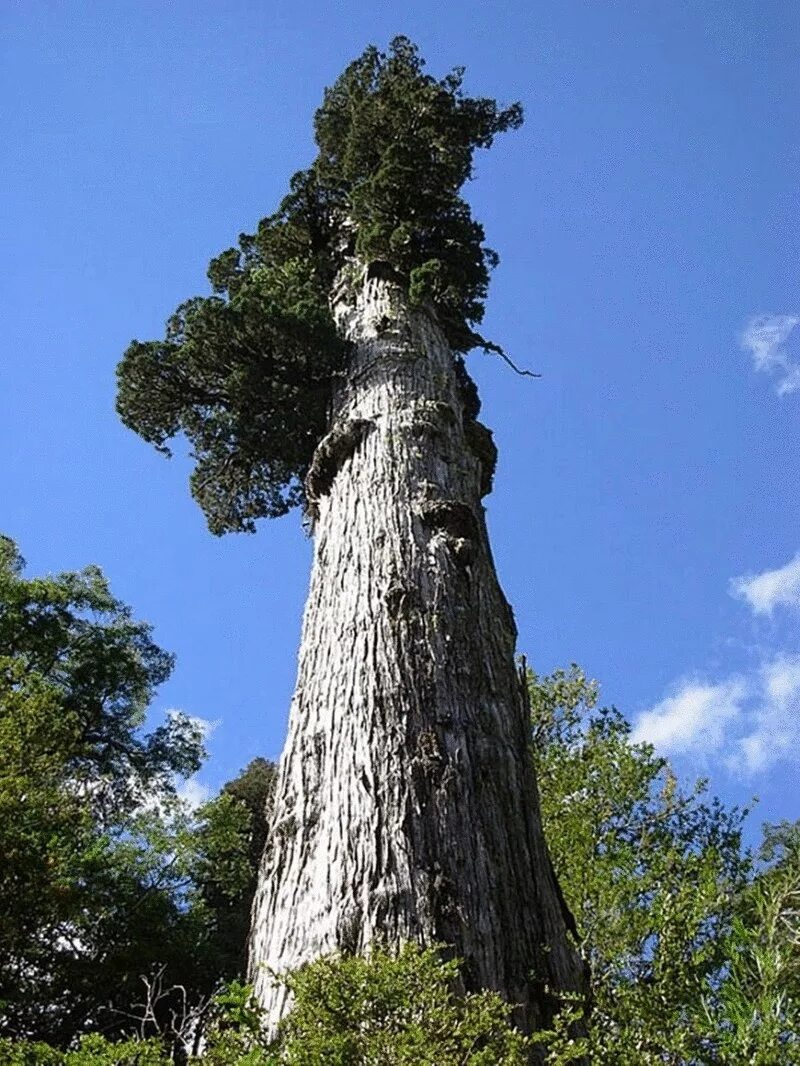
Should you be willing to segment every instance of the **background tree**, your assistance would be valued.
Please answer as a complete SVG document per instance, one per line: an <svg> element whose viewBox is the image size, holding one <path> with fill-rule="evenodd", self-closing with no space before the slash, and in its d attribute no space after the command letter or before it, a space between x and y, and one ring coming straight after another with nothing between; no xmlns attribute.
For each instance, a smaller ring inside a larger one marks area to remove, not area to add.
<svg viewBox="0 0 800 1066"><path fill-rule="evenodd" d="M800 1063L800 821L765 827L763 840L758 852L755 875L741 894L732 924L724 943L725 964L721 971L721 979L704 1002L706 1014L707 1047L713 1049L713 1062L745 1062L763 1066L773 1063Z"/></svg>
<svg viewBox="0 0 800 1066"><path fill-rule="evenodd" d="M5 536L0 539L0 906L0 1034L46 1039L66 1045L80 1033L97 1029L109 1034L127 1032L142 1018L143 978L159 982L160 998L151 1029L165 1035L173 1016L201 1011L221 982L243 976L252 901L275 771L268 761L257 758L194 816L182 808L176 793L176 780L195 771L203 755L202 729L186 715L170 714L165 724L145 734L142 728L151 697L172 670L172 659L151 640L150 629L113 596L97 567L44 578L25 578L17 547Z"/></svg>
<svg viewBox="0 0 800 1066"><path fill-rule="evenodd" d="M142 978L159 975L162 989L160 1026L178 1008L178 984L181 1005L202 1003L222 981L243 975L248 922L275 768L258 758L192 819L176 798L176 779L196 771L203 753L201 728L189 718L175 714L147 735L140 728L156 687L168 677L173 660L152 641L149 626L133 619L130 610L114 598L98 568L41 578L23 577L23 561L9 538L0 538L0 855L0 1033L70 1043L80 1032L96 1028L108 1033L129 1031L144 992Z"/></svg>
<svg viewBox="0 0 800 1066"><path fill-rule="evenodd" d="M278 515L302 500L315 528L315 557L298 676L254 919L252 962L257 991L273 1022L287 1009L286 991L270 982L265 967L284 971L329 951L364 952L375 939L449 944L464 960L462 977L468 989L494 988L518 1005L521 1024L533 1029L557 1010L559 990L581 988L583 973L570 939L540 824L522 686L514 663L515 621L496 580L480 499L490 489L496 454L490 433L477 422L478 398L460 355L484 341L477 335L494 255L460 190L472 174L473 153L522 121L521 108L465 95L460 68L439 80L427 74L416 48L402 36L384 53L369 47L327 91L313 122L318 153L310 168L295 175L280 209L211 263L209 276L217 295L187 301L169 321L164 341L132 342L120 365L118 407L124 422L162 450L175 435L185 434L196 460L191 486L214 532L252 528L257 517Z"/></svg>
<svg viewBox="0 0 800 1066"><path fill-rule="evenodd" d="M650 745L632 745L628 721L614 708L598 708L598 687L575 666L547 677L528 674L534 742L543 817L560 883L576 921L583 955L591 970L592 1004L587 1048L592 1061L629 1066L665 1063L800 1062L800 1022L798 912L800 897L800 827L767 827L758 866L740 842L745 812L708 799L704 781L687 790L680 789L667 760L655 756ZM574 1061L574 1048L555 1041L550 1050L553 1063Z"/></svg>
<svg viewBox="0 0 800 1066"><path fill-rule="evenodd" d="M256 758L234 779L223 786L219 795L205 804L198 812L198 820L188 840L191 856L188 868L192 908L203 916L205 932L202 952L208 973L204 988L208 994L222 981L244 978L247 966L247 948L253 898L267 834L267 822L274 792L276 769L274 764L262 758Z"/></svg>
<svg viewBox="0 0 800 1066"><path fill-rule="evenodd" d="M0 927L0 1026L6 1033L43 1035L58 1041L71 1038L95 1013L111 988L125 995L124 985L150 963L151 952L180 918L175 905L158 887L171 876L168 858L151 846L155 826L146 806L173 798L175 776L194 772L202 754L201 732L190 719L176 714L145 736L139 731L155 687L168 677L173 660L152 642L149 625L133 620L130 610L113 597L98 568L30 580L22 576L23 563L11 540L0 540L0 854L0 890L4 903Z"/></svg>

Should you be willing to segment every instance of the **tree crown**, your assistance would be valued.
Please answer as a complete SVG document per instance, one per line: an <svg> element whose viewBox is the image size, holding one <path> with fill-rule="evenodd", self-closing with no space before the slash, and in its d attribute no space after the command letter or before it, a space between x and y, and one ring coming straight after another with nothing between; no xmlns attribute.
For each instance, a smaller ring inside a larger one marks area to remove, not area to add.
<svg viewBox="0 0 800 1066"><path fill-rule="evenodd" d="M520 104L501 109L493 99L467 97L462 90L462 67L437 80L426 73L418 49L405 37L396 37L386 54L371 46L326 91L314 123L318 155L309 168L294 175L279 209L211 262L208 273L215 295L187 300L169 320L163 341L132 342L118 367L118 410L125 424L168 455L167 441L183 433L196 461L190 484L213 533L253 529L257 517L278 517L303 500L303 480L317 443L326 431L335 379L347 363L347 345L337 334L330 306L331 285L348 263L384 262L413 305L432 306L453 350L458 354L484 342L471 328L481 321L489 276L498 256L483 245L484 233L459 191L471 176L474 150L489 147L497 133L521 125Z"/></svg>

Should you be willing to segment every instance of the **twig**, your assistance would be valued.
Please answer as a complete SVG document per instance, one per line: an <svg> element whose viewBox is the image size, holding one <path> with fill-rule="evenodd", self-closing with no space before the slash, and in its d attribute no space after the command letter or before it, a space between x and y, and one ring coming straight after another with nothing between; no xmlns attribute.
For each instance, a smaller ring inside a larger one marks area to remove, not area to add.
<svg viewBox="0 0 800 1066"><path fill-rule="evenodd" d="M521 376L526 376L534 378L541 378L542 375L527 369L522 369L518 367L502 349L498 346L487 349L496 353L505 361L514 372Z"/></svg>
<svg viewBox="0 0 800 1066"><path fill-rule="evenodd" d="M472 333L470 338L476 347L482 348L485 352L499 355L514 372L520 376L526 376L539 379L542 375L527 369L523 369L517 366L507 354L501 346L493 342L485 340L480 334Z"/></svg>

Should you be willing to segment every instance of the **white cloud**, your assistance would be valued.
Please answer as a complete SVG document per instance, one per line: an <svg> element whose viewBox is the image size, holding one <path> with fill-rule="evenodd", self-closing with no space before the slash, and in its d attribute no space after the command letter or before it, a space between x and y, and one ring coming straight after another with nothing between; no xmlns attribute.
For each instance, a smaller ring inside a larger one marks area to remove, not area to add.
<svg viewBox="0 0 800 1066"><path fill-rule="evenodd" d="M796 644L790 649L762 648L759 664L745 671L713 681L690 679L679 681L670 694L638 717L631 734L631 742L648 742L665 754L682 754L703 759L714 754L732 773L747 777L766 772L780 761L793 762L800 768L800 657ZM734 578L729 583L730 595L745 600L755 615L770 615L778 605L800 610L800 557L800 553L782 567Z"/></svg>
<svg viewBox="0 0 800 1066"><path fill-rule="evenodd" d="M757 316L750 320L741 338L742 347L750 352L755 370L774 374L776 381L775 386L777 394L781 396L800 390L800 363L793 359L783 346L790 336L800 320L796 315Z"/></svg>
<svg viewBox="0 0 800 1066"><path fill-rule="evenodd" d="M206 785L199 781L195 776L186 780L178 786L177 793L178 799L185 804L190 811L195 810L204 803L211 798L211 789Z"/></svg>
<svg viewBox="0 0 800 1066"><path fill-rule="evenodd" d="M800 553L790 562L779 568L764 571L759 574L742 576L733 579L730 584L730 594L747 601L756 614L771 614L776 606L782 605L800 608Z"/></svg>
<svg viewBox="0 0 800 1066"><path fill-rule="evenodd" d="M750 731L739 739L727 762L730 769L750 775L764 771L780 760L797 752L800 741L800 656L780 656L763 665L760 671L759 702L750 719Z"/></svg>
<svg viewBox="0 0 800 1066"><path fill-rule="evenodd" d="M734 678L718 684L712 684L688 680L682 682L674 693L640 715L631 736L633 743L648 742L663 752L692 752L698 755L707 755L719 751L724 744L727 728L740 717L747 689L740 679Z"/></svg>
<svg viewBox="0 0 800 1066"><path fill-rule="evenodd" d="M717 754L732 773L747 777L765 772L782 760L797 758L800 747L800 655L780 654L762 663L750 678L733 677L714 684L695 681L683 681L674 693L640 715L631 736L632 743L649 742L664 754L683 754L701 758Z"/></svg>

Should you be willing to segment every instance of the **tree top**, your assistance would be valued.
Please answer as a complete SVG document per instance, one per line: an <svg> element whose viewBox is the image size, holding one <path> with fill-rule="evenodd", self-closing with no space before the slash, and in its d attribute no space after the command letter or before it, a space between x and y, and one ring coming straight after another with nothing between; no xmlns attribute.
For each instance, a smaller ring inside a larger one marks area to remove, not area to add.
<svg viewBox="0 0 800 1066"><path fill-rule="evenodd" d="M386 262L414 305L431 305L454 353L462 353L483 342L472 328L482 320L490 269L498 263L460 190L472 174L474 150L490 147L496 134L522 124L520 104L501 109L494 99L464 95L462 67L438 79L428 74L417 47L405 37L396 37L385 53L370 45L326 91L313 123L318 153L310 167L295 174L279 209L210 263L208 274L215 294L188 300L170 317L163 341L132 341L118 368L118 410L124 423L168 455L168 441L182 434L188 439L196 465L191 478L192 493L205 513L212 533L253 529L257 517L278 517L303 500L302 484L316 445L326 431L335 376L347 365L348 347L336 330L329 303L334 280L347 263Z"/></svg>

